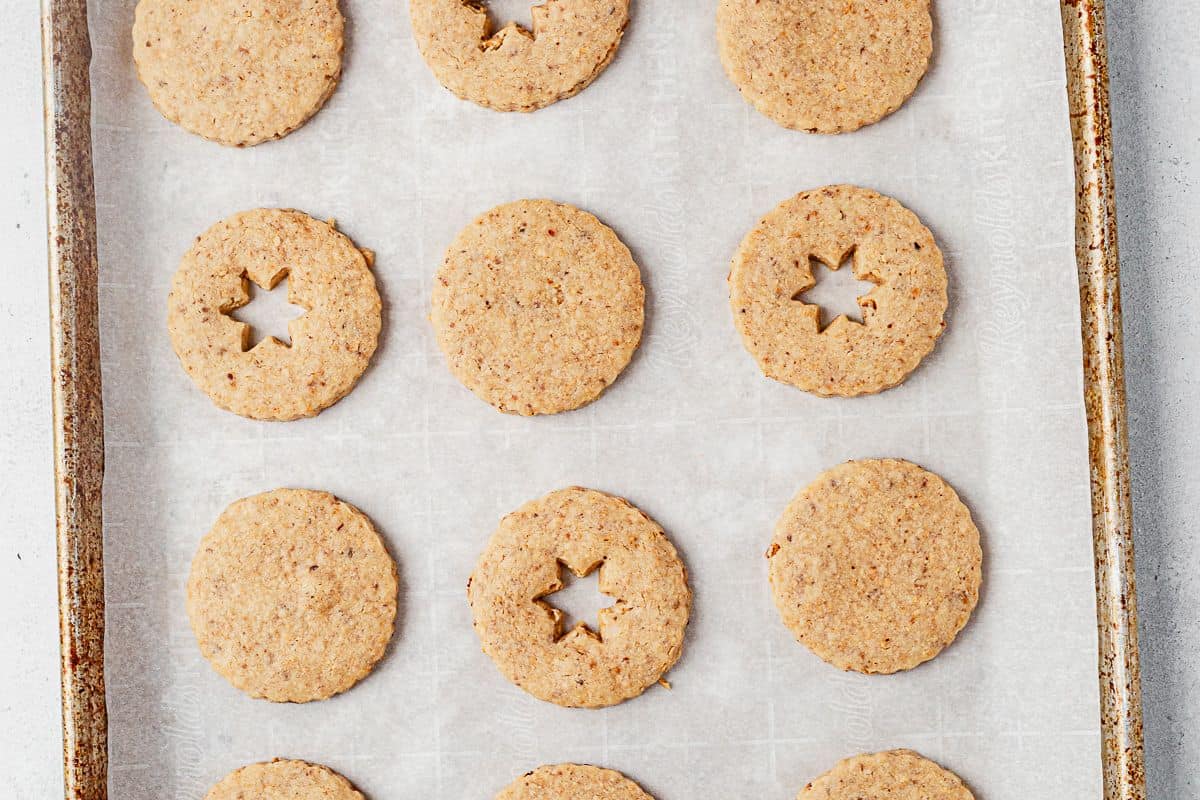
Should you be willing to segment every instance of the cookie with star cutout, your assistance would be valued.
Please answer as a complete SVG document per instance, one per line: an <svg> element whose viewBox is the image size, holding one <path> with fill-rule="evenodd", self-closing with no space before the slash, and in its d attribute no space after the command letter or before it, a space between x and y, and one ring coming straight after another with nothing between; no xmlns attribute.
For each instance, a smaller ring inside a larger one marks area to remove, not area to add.
<svg viewBox="0 0 1200 800"><path fill-rule="evenodd" d="M948 305L947 276L941 252L930 230L900 202L868 189L839 184L803 192L779 204L746 235L735 254L728 280L733 318L745 346L768 377L818 395L849 397L879 392L902 383L932 349L945 328L944 316ZM857 279L875 284L875 288L858 299L862 322L841 316L822 329L818 306L804 302L801 296L815 284L810 262L815 258L832 269L851 268Z"/></svg>
<svg viewBox="0 0 1200 800"><path fill-rule="evenodd" d="M168 329L176 353L187 373L217 406L252 419L281 421L313 416L348 394L366 369L377 345L382 323L382 306L372 270L373 254L358 248L332 225L295 210L259 209L236 214L218 223L199 236L178 267L168 299ZM287 279L289 302L306 310L289 324L290 344L271 336L250 347L250 326L231 317L230 313L249 302L249 281L266 290Z"/></svg>
<svg viewBox="0 0 1200 800"><path fill-rule="evenodd" d="M553 0L532 7L532 30L513 22L493 31L486 4L459 0L409 0L412 30L422 56L441 84L459 97L498 111L531 112L576 94L593 82L614 58L629 19L629 0Z"/></svg>
<svg viewBox="0 0 1200 800"><path fill-rule="evenodd" d="M692 602L685 567L661 527L627 500L589 489L570 487L530 502L502 519L468 582L468 599L481 646L508 680L540 699L563 706L593 708L613 705L638 695L657 682L680 657ZM615 602L601 611L595 629L581 623L564 632L561 613L547 596L564 587L559 570L564 566L580 578L598 569L598 587Z"/></svg>

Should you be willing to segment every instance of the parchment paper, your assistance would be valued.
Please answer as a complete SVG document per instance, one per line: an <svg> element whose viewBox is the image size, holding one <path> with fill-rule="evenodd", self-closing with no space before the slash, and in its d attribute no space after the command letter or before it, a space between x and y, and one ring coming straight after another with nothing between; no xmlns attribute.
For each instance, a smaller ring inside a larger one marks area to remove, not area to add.
<svg viewBox="0 0 1200 800"><path fill-rule="evenodd" d="M531 115L500 115L456 99L438 85L412 43L404 0L342 0L350 24L345 79L323 112L287 139L246 150L226 149L188 134L159 117L136 78L128 41L135 0L93 0L95 123L108 471L105 497L112 797L195 800L231 768L280 755L314 760L343 772L372 800L490 798L516 776L545 762L586 761L625 771L659 799L787 798L842 757L879 748L912 747L956 770L983 800L1100 796L1095 625L1073 232L1071 152L1058 4L1049 0L938 0L935 65L910 102L887 121L847 136L821 137L783 130L750 109L723 75L715 49L714 2L639 0L616 62L582 95ZM689 566L696 604L683 657L663 687L609 710L567 710L540 702L508 684L478 647L465 598L465 581L499 518L527 500L572 483L627 496L664 526ZM732 251L760 216L796 191L836 182L860 183L897 197L921 216L942 243L952 284L949 328L936 351L905 385L876 397L822 400L762 377L732 328L725 279ZM543 196L578 204L612 225L638 258L648 289L647 335L631 367L595 405L553 418L507 418L481 402L449 376L426 321L430 281L444 248L468 221L497 202ZM771 602L763 553L787 500L825 468L853 457L906 457L945 476L967 502L984 534L985 574L981 605L958 641L937 659L907 674L877 678L837 672L794 642ZM377 524L402 570L400 627L386 658L364 683L333 700L292 707L244 698L200 657L184 613L184 583L196 543L230 501L281 485L326 489L362 508ZM194 236L233 211L282 205L333 218L360 246L374 249L385 308L384 338L370 370L348 398L311 421L259 424L216 409L178 366L164 326L169 280Z"/></svg>

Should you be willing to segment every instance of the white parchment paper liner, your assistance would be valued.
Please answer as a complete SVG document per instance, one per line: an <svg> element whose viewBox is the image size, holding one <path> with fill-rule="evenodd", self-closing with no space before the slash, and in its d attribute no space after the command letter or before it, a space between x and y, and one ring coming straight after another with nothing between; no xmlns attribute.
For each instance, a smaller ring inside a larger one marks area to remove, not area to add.
<svg viewBox="0 0 1200 800"><path fill-rule="evenodd" d="M437 84L412 43L404 0L343 0L349 35L344 81L324 111L286 140L239 151L194 138L158 116L136 78L129 48L134 0L93 0L95 124L107 439L106 534L112 797L196 800L231 768L280 755L315 760L342 771L373 800L489 798L517 775L542 763L571 760L619 768L662 800L740 797L785 800L838 759L861 751L910 746L958 771L984 800L1099 796L1100 776L1094 608L1073 233L1072 169L1058 5L1042 0L939 0L934 67L909 103L888 120L848 136L820 137L783 130L753 111L725 78L716 55L713 2L635 0L630 29L613 65L580 96L531 115L500 115L456 99ZM541 703L508 684L478 647L465 598L465 579L499 518L528 499L572 483L626 495L665 527L687 562L696 596L694 619L671 685L605 711L567 710ZM944 248L951 282L950 328L929 360L903 386L875 397L825 401L762 378L730 322L725 277L733 248L761 214L799 190L836 182L860 183L896 197L919 214ZM649 296L646 339L629 370L597 404L556 418L510 419L484 405L449 376L426 321L430 281L444 248L471 218L499 201L545 196L583 206L616 229L641 264ZM763 556L774 522L792 495L828 465L866 456L905 457L945 476L973 511L985 541L982 603L960 639L936 660L902 676L842 675L794 642L771 605ZM246 699L201 659L183 612L184 582L195 545L228 502L278 485L326 489L362 508L379 527L402 568L401 624L389 654L369 679L333 701L291 707ZM260 425L217 410L179 368L164 327L169 279L194 236L230 212L279 205L334 218L360 246L373 249L387 318L375 363L350 397L311 421Z"/></svg>

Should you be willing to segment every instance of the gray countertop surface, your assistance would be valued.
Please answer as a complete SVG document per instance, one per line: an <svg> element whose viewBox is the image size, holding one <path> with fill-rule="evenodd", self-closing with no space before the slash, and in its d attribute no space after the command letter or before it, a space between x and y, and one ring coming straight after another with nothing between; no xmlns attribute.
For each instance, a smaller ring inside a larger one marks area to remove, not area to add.
<svg viewBox="0 0 1200 800"><path fill-rule="evenodd" d="M1200 344L1200 239L1200 93L1200 45L1194 35L1200 27L1200 5L1191 0L1110 0L1109 38L1122 267L1128 401L1134 498L1148 784L1150 797L1166 800L1200 796L1200 569L1200 535L1192 515L1200 502L1200 477L1196 452L1200 387L1196 374Z"/></svg>
<svg viewBox="0 0 1200 800"><path fill-rule="evenodd" d="M1190 515L1200 504L1200 472L1192 449L1199 431L1200 383L1194 375L1200 343L1200 250L1200 112L1196 87L1200 82L1200 4L1192 0L1109 0L1109 35L1122 259L1130 436L1132 448L1149 796L1169 800L1200 796L1200 537ZM0 159L0 226L7 284L0 298L0 362L6 377L0 384L0 532L0 769L20 800L61 796L50 425L38 4L29 0L0 0L6 24L0 27L0 59L5 66L0 101L6 113Z"/></svg>

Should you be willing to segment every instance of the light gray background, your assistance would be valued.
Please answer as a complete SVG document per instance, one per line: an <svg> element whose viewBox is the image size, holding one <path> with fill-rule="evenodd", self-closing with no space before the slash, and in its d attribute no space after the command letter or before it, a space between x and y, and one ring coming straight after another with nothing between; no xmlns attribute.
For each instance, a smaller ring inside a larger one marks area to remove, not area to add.
<svg viewBox="0 0 1200 800"><path fill-rule="evenodd" d="M1167 800L1200 796L1200 534L1194 516L1200 500L1200 474L1196 471L1197 413L1200 408L1200 377L1194 375L1200 343L1200 275L1198 271L1200 219L1200 48L1194 35L1200 24L1200 5L1192 0L1116 0L1109 5L1109 36L1123 271L1128 399L1133 466L1148 776L1151 798Z"/></svg>
<svg viewBox="0 0 1200 800"><path fill-rule="evenodd" d="M1200 777L1200 742L1195 731L1200 680L1195 654L1200 651L1200 581L1189 576L1200 553L1184 514L1200 500L1200 489L1186 459L1194 429L1187 414L1198 398L1188 371L1197 342L1197 290L1188 285L1197 244L1187 238L1187 224L1200 209L1195 188L1200 146L1192 84L1200 74L1200 49L1190 34L1200 22L1200 10L1187 0L1146 4L1132 0L1110 1L1110 32L1119 172L1132 440L1134 449L1150 796L1166 798L1194 797ZM7 24L0 33L0 57L8 61L0 91L6 115L4 145L0 158L0 217L6 268L12 276L0 298L0 361L6 377L0 384L4 422L0 429L0 463L4 463L0 520L5 536L0 560L0 767L20 800L56 796L59 783L56 616L54 606L53 516L49 451L48 344L43 232L40 65L36 4L30 0L0 0Z"/></svg>

